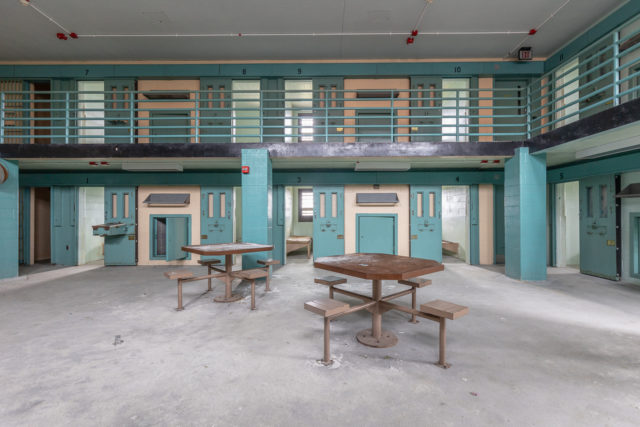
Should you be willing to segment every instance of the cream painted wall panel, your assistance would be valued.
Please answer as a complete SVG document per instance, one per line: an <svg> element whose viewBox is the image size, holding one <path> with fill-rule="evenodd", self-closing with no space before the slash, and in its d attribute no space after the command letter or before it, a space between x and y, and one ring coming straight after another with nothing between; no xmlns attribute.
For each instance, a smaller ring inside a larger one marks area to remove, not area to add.
<svg viewBox="0 0 640 427"><path fill-rule="evenodd" d="M630 239L631 225L629 219L630 214L640 212L640 198L622 198L622 222L621 226L622 240L622 281L640 285L640 280L630 276L630 267L631 259L630 248L631 243ZM621 188L624 189L627 185L640 182L640 172L635 172L631 173L626 173L621 175Z"/></svg>
<svg viewBox="0 0 640 427"><path fill-rule="evenodd" d="M479 262L483 265L494 264L494 214L493 209L494 205L493 200L493 185L489 184L479 184Z"/></svg>
<svg viewBox="0 0 640 427"><path fill-rule="evenodd" d="M483 98L493 98L493 85L494 81L493 77L480 77L478 80L478 85L479 89L486 89L478 91L478 97ZM482 99L478 101L479 108L478 115L483 116L493 116L493 99ZM478 120L479 126L479 133L484 134L493 134L493 117L480 117ZM494 138L490 135L481 135L479 138L479 142L492 142ZM472 110L469 114L473 115L476 113ZM475 129L471 128L470 132L474 133ZM471 96L474 96L474 92L471 92ZM480 263L482 264L482 255Z"/></svg>
<svg viewBox="0 0 640 427"><path fill-rule="evenodd" d="M409 212L410 208L409 189L409 185L380 185L380 189L373 189L371 185L353 185L349 186L345 186L344 201L345 225L345 254L356 253L356 214L365 213L394 214L398 214L398 255L406 256L410 256L410 244L409 240L410 234ZM395 193L398 195L399 203L393 206L360 206L356 204L356 193Z"/></svg>
<svg viewBox="0 0 640 427"><path fill-rule="evenodd" d="M344 79L345 95L344 108L345 106L344 116L356 116L356 108L372 108L389 109L391 106L391 102L386 100L370 100L356 99L356 93L348 90L400 90L399 98L409 99L410 79L406 78L394 78L389 79ZM400 116L409 116L409 101L394 101L394 114ZM398 119L397 124L396 133L404 134L408 134L409 130L409 119ZM346 136L356 134L356 129L345 127L344 132L345 137L343 142L356 142L356 136ZM356 119L344 119L345 126L356 126ZM409 136L397 137L398 142L409 142Z"/></svg>
<svg viewBox="0 0 640 427"><path fill-rule="evenodd" d="M191 244L200 244L200 186L139 186L138 192L138 265L197 265L198 255L191 254L191 260L179 260L168 262L161 260L150 260L150 215L155 214L168 214L191 215ZM152 193L190 193L190 204L185 207L149 207L142 202Z"/></svg>
<svg viewBox="0 0 640 427"><path fill-rule="evenodd" d="M190 116L195 118L195 102L184 101L180 102L169 102L165 101L159 102L154 102L147 99L141 92L155 90L195 91L199 90L199 80L139 80L138 83L138 107L140 110L145 109L191 109ZM149 111L138 111L138 126L147 128L150 124L149 117ZM149 129L138 129L138 143L149 143ZM195 99L195 93L191 92L188 97L193 100ZM190 120L190 125L195 127L195 120ZM195 136L195 129L191 128L190 133ZM196 142L195 137L191 137L191 143Z"/></svg>

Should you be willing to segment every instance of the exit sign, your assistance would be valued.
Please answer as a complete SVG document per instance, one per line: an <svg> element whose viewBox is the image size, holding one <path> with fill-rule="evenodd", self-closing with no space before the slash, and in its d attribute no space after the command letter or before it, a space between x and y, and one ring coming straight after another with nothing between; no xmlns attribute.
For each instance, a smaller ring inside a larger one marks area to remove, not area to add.
<svg viewBox="0 0 640 427"><path fill-rule="evenodd" d="M518 54L518 60L532 60L532 54L531 47L523 47L519 49Z"/></svg>

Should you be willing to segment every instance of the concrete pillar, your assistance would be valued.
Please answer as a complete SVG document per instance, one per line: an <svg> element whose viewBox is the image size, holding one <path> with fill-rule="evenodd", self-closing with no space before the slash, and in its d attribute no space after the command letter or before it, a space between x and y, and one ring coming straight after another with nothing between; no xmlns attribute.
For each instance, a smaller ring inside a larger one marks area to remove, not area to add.
<svg viewBox="0 0 640 427"><path fill-rule="evenodd" d="M18 277L19 252L19 171L17 163L12 162L0 159L0 202L0 240L3 244L0 244L0 279Z"/></svg>
<svg viewBox="0 0 640 427"><path fill-rule="evenodd" d="M506 245L505 264L507 276L520 280L546 280L547 255L546 204L546 157L542 155L531 155L528 148L520 148L515 151L514 157L505 163L505 229Z"/></svg>
<svg viewBox="0 0 640 427"><path fill-rule="evenodd" d="M242 166L249 166L249 173L242 173L242 241L251 243L272 244L272 166L267 149L242 149ZM272 252L243 253L243 269L254 268L260 266L256 261L270 257Z"/></svg>

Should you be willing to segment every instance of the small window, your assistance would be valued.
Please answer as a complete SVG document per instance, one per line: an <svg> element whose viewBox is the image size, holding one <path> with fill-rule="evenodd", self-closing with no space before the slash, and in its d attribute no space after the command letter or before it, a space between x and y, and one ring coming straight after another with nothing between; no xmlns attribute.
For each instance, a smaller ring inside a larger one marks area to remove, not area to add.
<svg viewBox="0 0 640 427"><path fill-rule="evenodd" d="M586 216L591 219L594 215L593 214L593 187L586 187Z"/></svg>
<svg viewBox="0 0 640 427"><path fill-rule="evenodd" d="M312 222L313 218L313 191L310 189L298 189L298 222Z"/></svg>
<svg viewBox="0 0 640 427"><path fill-rule="evenodd" d="M313 135L314 131L313 124L314 122L312 114L298 114L298 122L299 142L313 142Z"/></svg>
<svg viewBox="0 0 640 427"><path fill-rule="evenodd" d="M607 218L608 216L608 186L606 185L600 185L600 218Z"/></svg>

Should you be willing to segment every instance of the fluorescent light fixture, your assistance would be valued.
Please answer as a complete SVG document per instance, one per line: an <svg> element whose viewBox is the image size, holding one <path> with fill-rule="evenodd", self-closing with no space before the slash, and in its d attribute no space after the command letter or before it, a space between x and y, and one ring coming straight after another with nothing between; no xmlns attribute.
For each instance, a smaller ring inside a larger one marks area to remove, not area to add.
<svg viewBox="0 0 640 427"><path fill-rule="evenodd" d="M640 137L632 137L605 144L600 145L584 149L576 152L574 157L577 159L585 159L601 157L620 153L637 149L640 149Z"/></svg>
<svg viewBox="0 0 640 427"><path fill-rule="evenodd" d="M148 172L152 171L163 172L183 172L183 166L178 163L162 163L146 162L142 162L132 163L126 162L122 164L122 169L128 171L139 171Z"/></svg>
<svg viewBox="0 0 640 427"><path fill-rule="evenodd" d="M411 166L409 162L404 162L364 161L363 162L357 161L355 165L355 171L408 171Z"/></svg>

